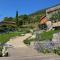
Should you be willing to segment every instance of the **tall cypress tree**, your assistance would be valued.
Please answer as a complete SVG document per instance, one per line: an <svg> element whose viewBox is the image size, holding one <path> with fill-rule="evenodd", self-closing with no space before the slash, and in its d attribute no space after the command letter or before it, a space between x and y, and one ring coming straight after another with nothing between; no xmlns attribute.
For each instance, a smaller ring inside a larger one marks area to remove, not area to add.
<svg viewBox="0 0 60 60"><path fill-rule="evenodd" d="M19 26L18 19L18 11L16 11L16 22L17 28Z"/></svg>

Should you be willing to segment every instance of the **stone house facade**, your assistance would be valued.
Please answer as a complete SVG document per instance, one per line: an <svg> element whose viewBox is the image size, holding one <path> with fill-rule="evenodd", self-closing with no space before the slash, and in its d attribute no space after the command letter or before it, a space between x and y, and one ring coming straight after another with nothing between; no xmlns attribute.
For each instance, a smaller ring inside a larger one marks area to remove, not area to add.
<svg viewBox="0 0 60 60"><path fill-rule="evenodd" d="M49 20L53 14L60 12L60 5L56 5L56 6L46 9L46 16L48 19Z"/></svg>

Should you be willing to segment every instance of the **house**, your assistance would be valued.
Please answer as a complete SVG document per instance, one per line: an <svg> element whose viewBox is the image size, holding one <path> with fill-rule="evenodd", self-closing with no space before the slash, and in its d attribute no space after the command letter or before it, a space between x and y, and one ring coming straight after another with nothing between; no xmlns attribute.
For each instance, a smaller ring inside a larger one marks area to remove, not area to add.
<svg viewBox="0 0 60 60"><path fill-rule="evenodd" d="M48 19L49 20L52 16L54 14L60 12L60 4L55 6L54 6L47 9L46 10L46 16Z"/></svg>
<svg viewBox="0 0 60 60"><path fill-rule="evenodd" d="M10 24L15 25L16 23L15 22L7 21L2 21L1 23L0 21L0 25L8 24L9 25Z"/></svg>
<svg viewBox="0 0 60 60"><path fill-rule="evenodd" d="M60 29L60 21L52 22L52 20L50 18L56 13L60 12L60 5L56 5L56 6L48 8L47 10L46 8L46 16L41 17L40 21L40 25L48 25L47 26L48 31L49 30L53 29L53 28L57 30L58 29ZM41 26L43 27L45 26Z"/></svg>
<svg viewBox="0 0 60 60"><path fill-rule="evenodd" d="M60 21L53 23L52 26L55 30L59 30L60 28Z"/></svg>
<svg viewBox="0 0 60 60"><path fill-rule="evenodd" d="M47 16L42 16L40 20L40 24L46 24L47 20L48 21L46 17Z"/></svg>
<svg viewBox="0 0 60 60"><path fill-rule="evenodd" d="M40 19L40 23L41 27L43 27L44 30L46 27L46 30L51 30L52 28L52 22L48 20L46 16L44 16Z"/></svg>
<svg viewBox="0 0 60 60"><path fill-rule="evenodd" d="M60 4L55 6L54 6L50 8L46 9L46 16L49 21L50 19L54 14L58 14L60 11ZM52 22L52 27L57 30L58 29L60 29L60 21L57 21L58 19L57 17L56 21L57 22ZM56 17L56 16L55 15L55 17ZM51 21L52 21L52 20L51 19Z"/></svg>
<svg viewBox="0 0 60 60"><path fill-rule="evenodd" d="M8 30L12 31L16 30L16 23L11 21L4 21L0 22L0 32L1 32L10 31Z"/></svg>

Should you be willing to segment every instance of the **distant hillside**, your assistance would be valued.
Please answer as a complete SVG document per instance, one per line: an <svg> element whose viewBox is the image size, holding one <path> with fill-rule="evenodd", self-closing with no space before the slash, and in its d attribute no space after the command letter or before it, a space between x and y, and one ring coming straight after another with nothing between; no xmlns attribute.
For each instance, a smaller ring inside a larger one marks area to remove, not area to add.
<svg viewBox="0 0 60 60"><path fill-rule="evenodd" d="M46 10L44 9L33 13L29 15L32 19L31 20L35 23L39 23L40 21L40 19L41 17L46 15Z"/></svg>
<svg viewBox="0 0 60 60"><path fill-rule="evenodd" d="M37 11L31 14L29 15L32 16L40 15L38 16L42 15L40 16L46 15L46 9L47 9L60 5L60 3L55 5L54 3L54 5L44 9Z"/></svg>
<svg viewBox="0 0 60 60"><path fill-rule="evenodd" d="M41 16L46 15L46 10L42 10L38 11L34 13L30 14L30 16Z"/></svg>

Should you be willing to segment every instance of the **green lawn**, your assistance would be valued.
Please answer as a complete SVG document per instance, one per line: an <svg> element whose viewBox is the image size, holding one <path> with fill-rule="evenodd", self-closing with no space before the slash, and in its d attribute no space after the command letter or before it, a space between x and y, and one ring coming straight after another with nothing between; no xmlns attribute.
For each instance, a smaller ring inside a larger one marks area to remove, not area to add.
<svg viewBox="0 0 60 60"><path fill-rule="evenodd" d="M10 33L0 34L0 43L4 43L8 41L11 37L19 36L23 33L21 32L8 32Z"/></svg>
<svg viewBox="0 0 60 60"><path fill-rule="evenodd" d="M40 36L41 36L40 40L51 40L53 38L53 34L59 32L60 32L60 30L53 30L55 31L52 30L50 31L41 33Z"/></svg>

